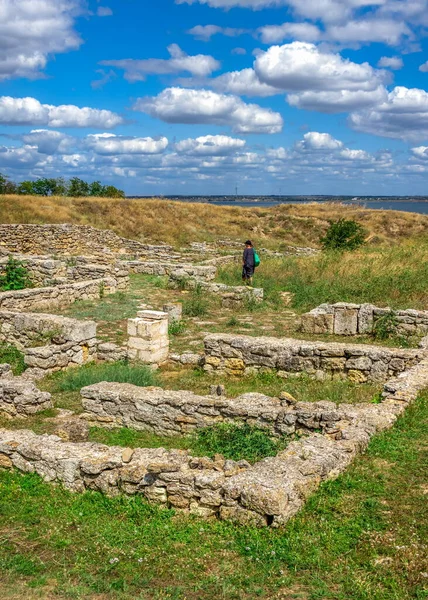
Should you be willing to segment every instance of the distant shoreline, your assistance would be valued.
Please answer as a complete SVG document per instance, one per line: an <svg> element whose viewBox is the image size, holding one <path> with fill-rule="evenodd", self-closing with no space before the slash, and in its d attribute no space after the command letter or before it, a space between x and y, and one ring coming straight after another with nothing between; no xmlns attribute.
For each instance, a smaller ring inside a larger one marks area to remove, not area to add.
<svg viewBox="0 0 428 600"><path fill-rule="evenodd" d="M172 200L186 202L230 202L237 203L244 202L257 204L261 204L269 202L283 203L314 202L327 202L360 204L366 202L428 202L428 196L321 196L319 195L313 196L223 196L141 196L129 195L126 199L141 199Z"/></svg>

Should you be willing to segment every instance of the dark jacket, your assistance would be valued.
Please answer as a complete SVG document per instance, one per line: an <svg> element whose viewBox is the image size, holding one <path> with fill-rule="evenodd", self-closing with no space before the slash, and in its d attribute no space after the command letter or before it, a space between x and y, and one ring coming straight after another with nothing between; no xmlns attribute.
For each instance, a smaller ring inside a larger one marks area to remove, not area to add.
<svg viewBox="0 0 428 600"><path fill-rule="evenodd" d="M243 261L245 266L254 268L255 266L254 248L245 248L243 255Z"/></svg>

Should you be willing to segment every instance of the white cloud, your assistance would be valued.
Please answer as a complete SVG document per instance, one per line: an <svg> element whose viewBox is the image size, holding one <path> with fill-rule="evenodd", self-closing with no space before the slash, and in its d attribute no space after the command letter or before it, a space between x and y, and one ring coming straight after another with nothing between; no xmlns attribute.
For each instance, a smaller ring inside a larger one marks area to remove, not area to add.
<svg viewBox="0 0 428 600"><path fill-rule="evenodd" d="M266 97L277 95L282 92L278 89L261 82L252 68L248 68L240 71L229 72L207 81L207 84L219 91L240 95Z"/></svg>
<svg viewBox="0 0 428 600"><path fill-rule="evenodd" d="M73 105L65 105L55 106L46 104L42 104L34 98L29 97L23 98L16 98L5 96L0 97L0 124L7 125L41 125L59 128L64 127L94 127L111 128L123 123L123 119L119 115L108 110L103 110L86 107L81 108Z"/></svg>
<svg viewBox="0 0 428 600"><path fill-rule="evenodd" d="M190 138L179 142L175 145L177 152L197 156L221 156L236 152L236 150L242 149L245 146L246 142L242 140L223 135L209 135L205 136L202 136L195 139Z"/></svg>
<svg viewBox="0 0 428 600"><path fill-rule="evenodd" d="M302 140L296 144L296 148L301 151L316 151L335 150L340 149L344 146L342 142L334 138L328 133L309 132L304 135Z"/></svg>
<svg viewBox="0 0 428 600"><path fill-rule="evenodd" d="M428 72L428 61L426 61L426 62L421 65L420 64L419 70L420 72L424 72L424 73Z"/></svg>
<svg viewBox="0 0 428 600"><path fill-rule="evenodd" d="M125 71L125 77L129 82L144 81L148 75L153 74L165 75L172 74L178 74L182 72L187 72L193 75L203 77L209 75L214 71L220 68L220 63L211 56L202 54L190 56L183 52L177 44L172 44L167 48L170 55L170 59L151 59L137 60L133 59L111 60L107 60L101 61L101 65L122 69Z"/></svg>
<svg viewBox="0 0 428 600"><path fill-rule="evenodd" d="M392 19L383 19L377 17L373 18L348 21L347 23L338 25L329 25L325 38L331 41L343 42L347 44L366 42L376 42L383 43L387 45L396 46L402 41L404 37L412 37L412 33L406 24Z"/></svg>
<svg viewBox="0 0 428 600"><path fill-rule="evenodd" d="M226 27L222 27L215 25L198 25L194 27L187 31L187 33L198 39L202 41L210 41L211 37L218 34L221 34L228 37L237 37L246 33L248 33L248 30L236 28Z"/></svg>
<svg viewBox="0 0 428 600"><path fill-rule="evenodd" d="M235 47L237 48L233 48L231 52L232 55L245 55L247 54L247 50L245 48L239 47Z"/></svg>
<svg viewBox="0 0 428 600"><path fill-rule="evenodd" d="M98 134L88 135L86 139L87 144L95 153L103 155L136 154L161 154L168 146L168 140L165 136L157 139L148 137L144 138L117 136L113 134L107 134Z"/></svg>
<svg viewBox="0 0 428 600"><path fill-rule="evenodd" d="M424 160L428 160L428 147L426 146L421 146L417 147L411 148L411 151L416 158Z"/></svg>
<svg viewBox="0 0 428 600"><path fill-rule="evenodd" d="M280 25L269 25L259 28L259 32L263 43L270 44L280 42L291 37L300 41L306 41L313 42L321 39L321 31L314 25L310 23L295 23L290 22Z"/></svg>
<svg viewBox="0 0 428 600"><path fill-rule="evenodd" d="M348 112L361 109L368 106L372 106L386 99L388 94L386 90L382 85L377 88L369 91L363 90L313 91L308 91L287 95L287 100L290 105L302 109L327 113L333 113Z"/></svg>
<svg viewBox="0 0 428 600"><path fill-rule="evenodd" d="M428 135L428 91L416 88L411 89L401 86L396 86L388 95L387 99L370 109L352 113L349 118L350 125L356 130L390 138L406 139L411 140L426 139Z"/></svg>
<svg viewBox="0 0 428 600"><path fill-rule="evenodd" d="M402 58L398 57L387 57L383 56L377 63L378 67L385 68L389 68L393 70L399 70L403 68L404 64Z"/></svg>
<svg viewBox="0 0 428 600"><path fill-rule="evenodd" d="M97 16L104 17L113 15L113 12L111 8L102 6L99 6L97 10Z"/></svg>
<svg viewBox="0 0 428 600"><path fill-rule="evenodd" d="M258 55L255 61L254 66L257 76L262 82L286 91L327 90L375 90L385 79L385 73L374 69L367 63L357 64L336 54L328 52L321 52L319 48L313 44L300 42L295 42L280 46L272 46L265 52Z"/></svg>
<svg viewBox="0 0 428 600"><path fill-rule="evenodd" d="M65 134L61 132L42 129L36 129L38 130L33 130L29 133L22 136L22 140L27 144L31 146L36 146L39 153L44 154L54 154L59 152L63 153L66 152L70 138Z"/></svg>
<svg viewBox="0 0 428 600"><path fill-rule="evenodd" d="M45 67L50 56L76 49L81 45L82 41L79 36L74 30L74 19L79 11L81 4L80 0L0 0L0 80L17 77L34 78L42 76L42 72Z"/></svg>
<svg viewBox="0 0 428 600"><path fill-rule="evenodd" d="M133 109L148 113L153 117L169 123L200 124L211 124L225 126L230 126L235 133L277 133L282 130L283 120L280 114L254 104L246 104L237 96L220 94L207 90L196 90L173 87L165 89L157 97L149 97L138 99Z"/></svg>

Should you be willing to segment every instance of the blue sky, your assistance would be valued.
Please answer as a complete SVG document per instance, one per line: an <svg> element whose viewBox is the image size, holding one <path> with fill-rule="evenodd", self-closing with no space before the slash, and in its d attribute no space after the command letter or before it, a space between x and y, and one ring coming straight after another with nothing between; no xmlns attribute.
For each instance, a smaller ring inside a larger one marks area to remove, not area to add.
<svg viewBox="0 0 428 600"><path fill-rule="evenodd" d="M0 171L17 180L47 176L75 176L114 184L131 194L233 194L236 184L242 194L345 194L349 195L428 194L428 0L156 0L0 0Z"/></svg>

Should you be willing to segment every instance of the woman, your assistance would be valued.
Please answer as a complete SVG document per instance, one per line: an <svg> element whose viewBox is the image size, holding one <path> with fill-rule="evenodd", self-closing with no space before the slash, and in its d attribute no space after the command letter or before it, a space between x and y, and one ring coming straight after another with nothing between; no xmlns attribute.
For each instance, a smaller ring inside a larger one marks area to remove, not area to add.
<svg viewBox="0 0 428 600"><path fill-rule="evenodd" d="M252 242L248 239L245 243L245 248L243 254L243 267L242 278L245 285L252 285L253 277L255 269L255 253Z"/></svg>

